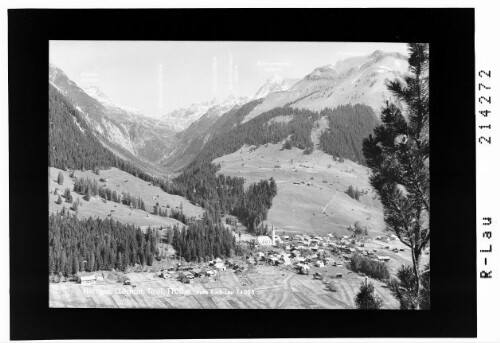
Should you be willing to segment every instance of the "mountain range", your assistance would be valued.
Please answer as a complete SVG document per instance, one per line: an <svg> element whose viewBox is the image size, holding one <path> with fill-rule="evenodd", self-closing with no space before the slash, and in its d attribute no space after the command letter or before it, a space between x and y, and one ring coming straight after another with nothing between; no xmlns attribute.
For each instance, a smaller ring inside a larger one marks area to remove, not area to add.
<svg viewBox="0 0 500 343"><path fill-rule="evenodd" d="M371 107L378 116L379 109L385 101L391 98L386 86L387 81L402 77L409 66L406 57L398 53L376 51L370 55L345 59L333 65L320 66L300 79L290 79L275 75L266 81L252 97L237 97L231 96L221 101L214 99L175 110L159 118L150 117L135 109L114 103L97 86L81 87L67 77L63 71L51 64L49 68L49 82L81 113L82 117L102 144L116 155L155 173L168 173L181 169L192 162L210 140L229 131L234 127L248 122L273 109L289 107L317 112L327 108L333 109L343 105L363 104ZM238 110L245 106L244 112Z"/></svg>

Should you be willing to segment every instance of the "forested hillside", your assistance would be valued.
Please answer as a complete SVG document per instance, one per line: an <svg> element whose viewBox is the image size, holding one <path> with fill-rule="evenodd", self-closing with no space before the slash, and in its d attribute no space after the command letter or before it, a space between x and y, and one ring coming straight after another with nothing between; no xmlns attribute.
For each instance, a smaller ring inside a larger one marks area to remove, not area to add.
<svg viewBox="0 0 500 343"><path fill-rule="evenodd" d="M117 165L118 159L98 141L83 119L80 114L68 101L64 96L51 85L49 85L49 166L56 167L62 169L70 168L79 169L92 169L98 166L105 168Z"/></svg>
<svg viewBox="0 0 500 343"><path fill-rule="evenodd" d="M182 230L177 227L173 229L172 244L178 255L183 257L187 261L192 261L196 262L207 261L217 257L230 257L235 254L241 255L241 248L236 242L235 238L231 232L223 227L220 222L213 222L206 214L202 221L195 221L190 223L189 229L183 228Z"/></svg>
<svg viewBox="0 0 500 343"><path fill-rule="evenodd" d="M145 234L138 228L131 225L125 225L111 219L90 218L81 220L67 212L59 214L50 214L49 219L49 273L61 273L65 275L71 275L80 271L109 270L113 269L124 270L129 266L140 264L152 265L154 257L158 255L157 243L159 242L159 237L155 231L149 229Z"/></svg>
<svg viewBox="0 0 500 343"><path fill-rule="evenodd" d="M170 191L185 197L205 208L208 216L213 222L219 222L222 214L229 213L237 216L248 228L252 232L258 233L257 228L260 223L267 218L267 213L272 204L272 200L277 193L277 188L273 179L267 180L262 180L258 183L251 185L248 190L244 189L244 178L216 175L219 167L209 162L204 163L193 164L177 177L173 181L172 189Z"/></svg>
<svg viewBox="0 0 500 343"><path fill-rule="evenodd" d="M356 104L340 106L335 109L325 109L319 112L297 109L288 106L273 109L241 125L236 125L231 120L231 129L220 133L207 142L192 164L197 164L212 161L217 158L235 152L244 145L253 145L258 146L268 143L278 143L287 138L284 148L296 147L303 150L305 155L310 153L315 146L311 138L311 132L316 121L322 117L328 117L329 127L321 136L321 149L332 156L347 158L363 163L362 148L362 140L372 133L373 129L379 122L373 110L369 106ZM233 117L245 117L240 111L236 111ZM221 127L228 127L227 122Z"/></svg>
<svg viewBox="0 0 500 343"><path fill-rule="evenodd" d="M280 107L269 111L261 115L246 123L232 127L229 131L220 133L207 142L192 164L195 165L202 162L208 162L224 155L232 153L240 148L244 145L252 145L259 146L268 143L277 143L289 137L290 144L301 149L312 148L313 143L310 137L314 121L318 119L320 115L312 111L294 109L290 107ZM292 120L284 122L270 120L279 117L288 117ZM237 116L242 113L236 113L235 116Z"/></svg>
<svg viewBox="0 0 500 343"><path fill-rule="evenodd" d="M161 241L158 231L150 229L144 232L137 227L120 223L111 219L102 219L94 218L80 219L64 210L64 212L49 215L49 273L54 274L62 273L66 277L82 271L91 271L116 269L123 271L129 267L137 264L151 266L155 258L161 258L157 245ZM228 257L232 254L239 253L234 236L220 224L215 224L205 216L203 221L191 222L189 230L173 227L173 238L171 243L179 255L187 261L199 261L211 259L215 257Z"/></svg>
<svg viewBox="0 0 500 343"><path fill-rule="evenodd" d="M50 137L49 146L49 166L62 169L95 170L116 167L126 172L159 186L165 191L173 194L184 195L207 209L207 214L202 221L191 220L188 224L190 228L188 235L184 230L177 235L173 245L179 249L178 254L188 260L197 260L211 256L225 256L236 249L232 236L220 227L220 213L234 213L236 207L248 202L250 197L256 205L246 212L239 210L240 220L258 225L266 216L273 196L270 192L253 197L244 191L244 179L220 176L216 176L217 167L209 163L199 169L190 169L172 182L151 176L129 163L122 160L102 145L75 108L60 92L50 85L49 104ZM62 218L51 216L50 223L53 236L51 248L51 271L68 275L83 268L81 261L93 259L91 265L84 268L91 270L108 269L112 268L123 269L136 263L150 264L155 254L154 248L136 247L136 243L128 243L131 233L136 232L136 227L112 221L96 219L80 220L66 215ZM72 246L76 242L82 242L81 238L73 241L74 234L94 236L98 231L89 230L93 226L106 231L108 235L116 235L115 243L111 242L91 248ZM97 187L90 187L85 180L77 180L75 190L86 196L100 196L106 200L113 200L113 194ZM203 228L214 231L214 237L199 234ZM264 181L254 187L270 189L268 181ZM143 240L138 232L138 239ZM189 172L196 174L194 178ZM58 244L59 239L65 241ZM218 239L214 244L213 239Z"/></svg>
<svg viewBox="0 0 500 343"><path fill-rule="evenodd" d="M355 105L346 105L340 106L334 109L324 109L320 115L328 117L329 127L320 137L320 146L323 151L333 156L337 157L346 158L364 165L365 161L362 151L362 140L373 133L373 129L380 124L379 120L371 107L357 104Z"/></svg>
<svg viewBox="0 0 500 343"><path fill-rule="evenodd" d="M156 178L118 157L105 147L101 143L90 129L81 115L67 99L56 89L51 85L49 85L49 166L55 167L61 169L75 169L80 170L102 168L116 167L130 174L150 182L154 181L159 182Z"/></svg>
<svg viewBox="0 0 500 343"><path fill-rule="evenodd" d="M173 179L172 191L202 205L216 220L220 213L233 213L253 232L257 231L258 224L267 218L267 213L277 192L274 180L264 180L258 184L254 184L245 192L242 178L216 175L219 167L212 164L213 159L233 153L244 145L259 146L269 143L278 143L286 140L283 149L299 148L306 154L310 154L314 148L314 143L310 137L315 122L322 117L328 117L329 127L321 136L320 148L331 155L350 159L356 161L363 162L361 150L362 139L370 134L378 122L372 109L365 105L342 106L334 110L328 109L318 112L296 109L290 107L276 108L265 113L248 122L238 125L257 102L246 104L222 117L218 125L220 132L208 141L192 163L187 166L178 177Z"/></svg>

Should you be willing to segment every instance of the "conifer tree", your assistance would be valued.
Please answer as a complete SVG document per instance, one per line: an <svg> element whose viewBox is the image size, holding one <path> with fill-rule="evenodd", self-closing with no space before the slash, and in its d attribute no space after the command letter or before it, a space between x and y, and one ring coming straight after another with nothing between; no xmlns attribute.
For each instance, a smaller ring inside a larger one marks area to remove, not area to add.
<svg viewBox="0 0 500 343"><path fill-rule="evenodd" d="M373 283L369 282L362 284L359 291L356 296L355 301L357 309L380 309L382 305L382 301L374 293L374 288Z"/></svg>
<svg viewBox="0 0 500 343"><path fill-rule="evenodd" d="M60 171L58 175L57 181L59 185L62 185L64 182L64 177L61 171Z"/></svg>
<svg viewBox="0 0 500 343"><path fill-rule="evenodd" d="M77 213L78 215L79 203L76 199L73 203L73 204L72 208L76 215Z"/></svg>
<svg viewBox="0 0 500 343"><path fill-rule="evenodd" d="M418 295L420 287L420 273L419 268L422 249L428 244L430 237L429 219L430 213L429 164L429 121L428 64L429 51L427 44L414 43L409 45L409 75L405 76L404 81L396 80L388 83L388 88L401 105L387 102L381 113L382 124L375 129L373 134L363 141L363 152L367 164L372 171L370 182L379 195L384 208L384 217L389 229L395 233L401 241L411 249L413 273L415 278L415 290Z"/></svg>
<svg viewBox="0 0 500 343"><path fill-rule="evenodd" d="M89 201L90 201L91 195L91 193L90 188L87 188L84 198L84 200Z"/></svg>
<svg viewBox="0 0 500 343"><path fill-rule="evenodd" d="M68 188L66 188L64 192L64 196L67 203L72 203L73 201L73 200L70 189Z"/></svg>

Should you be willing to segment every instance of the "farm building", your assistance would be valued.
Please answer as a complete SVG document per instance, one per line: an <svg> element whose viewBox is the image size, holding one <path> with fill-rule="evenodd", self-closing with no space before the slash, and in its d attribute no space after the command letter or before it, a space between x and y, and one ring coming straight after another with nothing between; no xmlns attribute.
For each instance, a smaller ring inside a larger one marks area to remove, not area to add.
<svg viewBox="0 0 500 343"><path fill-rule="evenodd" d="M197 268L196 268L191 271L192 273L195 277L199 277L203 274L204 274L201 269Z"/></svg>
<svg viewBox="0 0 500 343"><path fill-rule="evenodd" d="M284 265L290 265L291 263L290 258L286 255L282 255L281 259L283 260Z"/></svg>
<svg viewBox="0 0 500 343"><path fill-rule="evenodd" d="M222 263L215 263L214 267L219 271L223 271L226 270L226 266Z"/></svg>
<svg viewBox="0 0 500 343"><path fill-rule="evenodd" d="M278 265L279 263L279 259L277 257L273 256L267 258L267 262L273 265Z"/></svg>
<svg viewBox="0 0 500 343"><path fill-rule="evenodd" d="M308 265L300 264L298 264L297 267L298 267L300 272L303 274L309 274L310 268Z"/></svg>
<svg viewBox="0 0 500 343"><path fill-rule="evenodd" d="M389 262L390 260L391 259L387 256L377 256L378 260L385 262Z"/></svg>
<svg viewBox="0 0 500 343"><path fill-rule="evenodd" d="M306 260L306 258L302 257L298 257L297 256L296 261L300 263L304 263Z"/></svg>
<svg viewBox="0 0 500 343"><path fill-rule="evenodd" d="M315 265L320 268L324 267L324 263L318 260L319 261L316 261Z"/></svg>
<svg viewBox="0 0 500 343"><path fill-rule="evenodd" d="M194 277L194 276L191 272L187 271L183 273L183 276L189 279L193 279Z"/></svg>
<svg viewBox="0 0 500 343"><path fill-rule="evenodd" d="M90 275L78 275L77 280L78 283L83 284L91 284L96 282L97 280L97 279L96 275L92 274Z"/></svg>

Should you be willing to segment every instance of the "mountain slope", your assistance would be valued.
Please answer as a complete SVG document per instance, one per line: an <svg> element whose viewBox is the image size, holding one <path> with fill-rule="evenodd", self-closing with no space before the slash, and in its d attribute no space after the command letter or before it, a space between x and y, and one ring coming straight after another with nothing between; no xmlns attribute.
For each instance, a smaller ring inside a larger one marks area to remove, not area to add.
<svg viewBox="0 0 500 343"><path fill-rule="evenodd" d="M326 109L318 113L302 109L295 109L291 107L281 107L275 108L259 116L248 122L242 123L244 117L259 105L260 101L253 101L234 111L229 112L210 128L211 137L196 156L193 163L210 162L219 157L233 153L245 145L253 145L258 146L270 143L276 144L284 140L283 149L289 149L296 147L302 150L305 155L309 154L314 150L315 145L333 156L347 158L357 161L363 162L362 151L362 139L368 136L378 123L378 119L372 109L366 105L344 106L334 110ZM327 118L328 125L319 134L314 129L320 121L325 121Z"/></svg>
<svg viewBox="0 0 500 343"><path fill-rule="evenodd" d="M163 116L159 119L158 123L162 125L167 125L171 127L176 132L180 132L184 130L206 113L211 107L216 105L217 103L215 99L207 102L201 102L195 103L187 107L177 109Z"/></svg>
<svg viewBox="0 0 500 343"><path fill-rule="evenodd" d="M59 212L63 207L71 208L72 204L67 203L57 204L58 195L53 193L57 188L60 195L68 187L74 200L80 198L81 205L78 210L78 218L84 218L88 217L111 218L124 223L142 226L178 225L182 227L182 223L173 218L153 215L153 206L158 202L162 208L179 209L182 203L183 213L189 217L200 217L203 213L203 209L192 204L183 197L166 193L158 187L116 168L112 168L100 171L100 176L90 171L82 171L78 170L74 172L75 178L82 178L96 181L100 185L120 194L123 192L128 193L132 196L141 198L145 205L145 210L133 209L124 204L111 201L104 202L100 197L91 197L89 201L83 200L83 196L73 191L75 180L70 177L70 173L56 168L49 168L49 208L49 212ZM57 184L57 177L60 172L65 177L62 185ZM105 183L98 180L105 179Z"/></svg>
<svg viewBox="0 0 500 343"><path fill-rule="evenodd" d="M96 135L100 141L115 153L126 159L136 162L140 160L151 169L155 168L153 164L171 150L174 143L174 132L168 125L158 125L156 120L140 114L136 111L124 108L110 102L102 92L94 87L88 88L86 92L66 76L64 72L51 64L49 68L49 82L61 92L73 105L80 112L90 128Z"/></svg>
<svg viewBox="0 0 500 343"><path fill-rule="evenodd" d="M304 149L308 148L308 153L315 146L332 155L362 162L361 142L377 124L378 109L390 96L385 84L388 80L403 76L407 68L406 57L398 53L388 53L376 51L370 55L340 60L335 66L329 65L317 68L300 80L289 80L276 76L268 80L257 92L250 107L230 112L216 120L203 116L180 135L179 143L170 156L162 161L165 166L170 166L177 170L185 166L199 154L203 155L202 150L208 145L222 145L220 138L215 144L209 142L238 126L244 125L276 108L282 108L280 112L287 108L309 110L316 113L324 109L331 109L320 117L313 115L312 126L327 123L326 132L314 132L314 142L308 138L311 123L307 123L306 133L290 137ZM265 122L272 119L275 127L283 127L291 123L292 117L287 113L279 114L275 113L267 116ZM368 107L351 107L347 111L356 116L350 119L346 113L336 117L343 105L363 104L373 108L374 115L366 113L360 116L359 110L366 112ZM233 148L238 149L244 144L251 144L252 137L241 136L231 139L239 144ZM275 137L270 142L274 143L284 138L279 134L279 139ZM263 128L263 132L268 129L260 123L255 126Z"/></svg>
<svg viewBox="0 0 500 343"><path fill-rule="evenodd" d="M257 91L253 98L254 99L258 99L267 97L270 94L274 92L285 91L292 87L295 83L299 81L298 79L294 79L284 78L278 75L274 75L274 76L267 80L265 84Z"/></svg>
<svg viewBox="0 0 500 343"><path fill-rule="evenodd" d="M357 221L370 228L370 235L380 234L384 228L382 205L373 192L368 180L369 169L356 163L346 160L344 162L334 161L331 156L319 150L315 150L309 155L305 155L298 149L282 150L283 142L276 144L267 144L259 147L246 145L233 153L217 158L213 162L221 166L218 173L234 177L240 177L245 179L245 186L262 179L273 178L277 185L277 195L273 200L272 206L268 213L266 224L290 232L315 234L324 235L330 233L336 233L340 235L351 235L346 228ZM358 202L345 193L350 185L361 190L366 190L367 194L361 196Z"/></svg>
<svg viewBox="0 0 500 343"><path fill-rule="evenodd" d="M49 85L49 166L60 168L91 169L98 166L103 167L109 167L118 164L118 160L114 154L104 147L94 134L80 113L67 100L53 85Z"/></svg>
<svg viewBox="0 0 500 343"><path fill-rule="evenodd" d="M223 123L227 120L231 118L234 113L250 100L246 97L234 98L236 97L229 97L224 102L211 106L204 115L192 123L188 128L177 135L178 141L174 150L160 162L167 167L176 170L180 169L190 163L208 141L212 137L216 134L221 132Z"/></svg>
<svg viewBox="0 0 500 343"><path fill-rule="evenodd" d="M267 96L261 105L257 106L242 122L246 122L275 107L288 106L316 111L326 108L334 108L340 105L349 104L365 104L373 108L377 111L391 96L385 85L387 81L400 77L408 70L408 63L406 57L398 53L391 53L377 51L367 56L350 58L339 62L334 66L328 65L317 68L286 91L272 93Z"/></svg>
<svg viewBox="0 0 500 343"><path fill-rule="evenodd" d="M74 108L71 102L53 85L49 83L49 166L64 169L88 169L116 167L126 172L149 182L152 181L159 182L157 176L163 174L151 170L139 160L128 161L111 149L97 135L88 124L81 112Z"/></svg>

